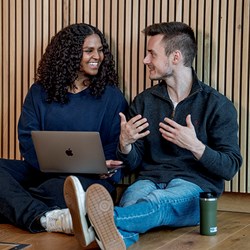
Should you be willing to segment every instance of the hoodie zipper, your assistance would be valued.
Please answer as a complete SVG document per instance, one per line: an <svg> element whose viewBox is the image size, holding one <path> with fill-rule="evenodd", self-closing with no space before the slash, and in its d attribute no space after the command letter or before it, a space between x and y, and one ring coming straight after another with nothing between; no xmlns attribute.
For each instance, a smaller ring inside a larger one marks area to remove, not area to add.
<svg viewBox="0 0 250 250"><path fill-rule="evenodd" d="M172 101L171 100L171 104L173 108L171 116L171 119L174 120L175 112L176 114L176 109L179 104L179 102L176 106L175 108ZM187 100L197 93L201 91L201 89L199 89L197 90L190 95L180 102L180 103L184 101L185 100Z"/></svg>

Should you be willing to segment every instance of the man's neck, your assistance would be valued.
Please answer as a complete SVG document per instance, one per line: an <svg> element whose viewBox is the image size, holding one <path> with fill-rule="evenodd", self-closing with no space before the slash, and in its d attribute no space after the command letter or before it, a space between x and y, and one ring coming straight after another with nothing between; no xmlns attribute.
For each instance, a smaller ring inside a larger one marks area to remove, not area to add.
<svg viewBox="0 0 250 250"><path fill-rule="evenodd" d="M169 78L165 79L165 80L167 84L167 89L168 93L172 100L178 103L184 99L188 96L191 90L193 81L192 73L192 69L187 67L183 67L179 70L175 71L175 72L171 78Z"/></svg>

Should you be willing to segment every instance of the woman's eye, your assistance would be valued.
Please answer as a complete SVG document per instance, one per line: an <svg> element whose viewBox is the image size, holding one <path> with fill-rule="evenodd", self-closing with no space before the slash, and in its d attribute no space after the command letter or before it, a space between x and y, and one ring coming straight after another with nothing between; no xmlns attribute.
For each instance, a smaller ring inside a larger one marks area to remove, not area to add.
<svg viewBox="0 0 250 250"><path fill-rule="evenodd" d="M93 51L91 50L83 50L83 52L87 53L91 53Z"/></svg>

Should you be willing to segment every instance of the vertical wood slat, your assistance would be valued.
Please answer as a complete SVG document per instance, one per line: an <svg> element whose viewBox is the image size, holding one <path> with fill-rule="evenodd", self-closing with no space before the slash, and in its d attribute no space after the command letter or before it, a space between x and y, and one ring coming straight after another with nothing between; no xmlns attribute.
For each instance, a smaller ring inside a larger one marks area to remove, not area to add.
<svg viewBox="0 0 250 250"><path fill-rule="evenodd" d="M35 38L36 42L35 49L34 53L35 53L36 68L38 67L39 61L43 53L43 31L42 33L43 27L43 23L42 12L43 8L41 0L36 2L35 11L36 18L35 25L36 25ZM50 11L50 29L49 40L55 32L55 25L53 28L53 24L55 24L55 15L53 19L53 17ZM53 1L50 1L50 9L51 10L55 10L55 0L51 0ZM53 5L54 3L54 7Z"/></svg>
<svg viewBox="0 0 250 250"><path fill-rule="evenodd" d="M16 63L15 59L15 49L11 49L11 48L15 48L15 32L16 28L15 26L15 22L10 22L9 25L9 77L9 82L14 84L9 84L9 110L13 110L14 112L9 112L9 128L8 126L9 133L8 131L9 135L8 141L9 145L8 150L8 154L10 158L14 158L16 156L15 153L15 147L16 135L15 130L16 132L15 124L16 122L15 117L15 105L16 99L14 98L15 96L15 67ZM13 0L9 0L9 4L14 6L14 8L9 8L9 15L11 16L15 16L15 1Z"/></svg>
<svg viewBox="0 0 250 250"><path fill-rule="evenodd" d="M139 65L138 50L139 52L138 42L140 34L140 31L138 26L139 20L139 15L138 11L139 7L139 2L137 1L132 1L132 8L133 12L132 13L132 17L131 21L132 23L131 46L132 46L130 51L131 51L130 55L131 57L130 61L131 73L131 78L130 83L131 87L131 91L130 96L132 100L138 93L137 88L138 90L138 85L142 84L138 81L137 75L138 77L138 66L136 67L131 67L132 64ZM138 84L133 84L136 83Z"/></svg>
<svg viewBox="0 0 250 250"><path fill-rule="evenodd" d="M110 44L111 51L115 59L116 58L118 57L118 49L117 51L118 43L118 21L117 23L118 17L118 2L116 1L110 1L112 2L111 9L111 20L110 25L111 23L110 32L110 38L111 38L110 42L109 46ZM118 68L118 64L116 61L116 69Z"/></svg>
<svg viewBox="0 0 250 250"><path fill-rule="evenodd" d="M131 72L132 68L130 67L131 63L131 29L132 13L131 9L132 5L132 0L128 0L126 1L125 2L125 22L124 33L125 35L124 40L125 44L124 55L124 77L125 91L127 91L129 99L129 103L132 99L131 94Z"/></svg>
<svg viewBox="0 0 250 250"><path fill-rule="evenodd" d="M90 16L91 18L90 12L90 8L91 10L90 5L90 0L86 0L82 2L84 2L84 12L81 14L83 14L83 18L82 21L86 23L89 23L90 21ZM92 9L94 10L93 13L94 14L96 14L97 10L98 9ZM96 22L96 26L98 25Z"/></svg>
<svg viewBox="0 0 250 250"><path fill-rule="evenodd" d="M197 43L198 41L198 32L196 27L198 25L196 24L197 22L196 17L197 19L197 1L195 0L191 0L190 3L190 21L189 25L193 28L195 35ZM197 63L197 59L198 55L197 56L195 59L193 64L195 70L197 67L196 68ZM198 47L198 44L197 45Z"/></svg>
<svg viewBox="0 0 250 250"><path fill-rule="evenodd" d="M146 51L145 44L145 37L143 33L142 35L142 31L146 26L146 3L145 1L141 1L140 3L139 10L140 10L138 14L139 14L139 24L138 33L139 31L138 44L139 48L138 49L138 69L137 74L138 80L136 85L138 85L138 93L142 92L145 88L145 79L144 81L145 75L145 68L143 64L143 60L145 56Z"/></svg>
<svg viewBox="0 0 250 250"><path fill-rule="evenodd" d="M210 59L211 64L210 68L211 80L211 86L218 90L218 80L217 82L219 71L219 61L218 63L219 57L219 39L215 44L215 39L219 37L219 26L220 20L219 5L219 1L213 1L212 4L213 4L212 9L213 15L211 27L211 44L212 42L211 49L211 61Z"/></svg>
<svg viewBox="0 0 250 250"><path fill-rule="evenodd" d="M244 10L243 17L243 24L242 47L242 64L241 62L242 67L241 69L242 77L241 81L242 93L244 93L241 104L242 104L241 111L242 117L240 117L241 123L240 132L241 151L242 149L244 159L243 166L246 170L246 174L245 178L247 183L246 186L246 192L250 192L250 147L249 143L250 143L249 137L250 129L250 90L249 86L250 80L250 56L249 58L250 50L250 23L249 19L250 13L250 5L249 0L244 0L243 9ZM242 189L239 190L242 191Z"/></svg>
<svg viewBox="0 0 250 250"><path fill-rule="evenodd" d="M242 37L242 1L238 1L236 2L235 3L235 10L236 8L234 19L234 36L233 59L233 75L232 79L233 83L232 82L233 94L233 100L236 107L240 112L239 114L241 115L241 98L242 96L240 92L241 88L241 85L237 84L241 81L241 69L242 53L241 49L242 45L241 43ZM246 179L243 177L246 176L246 170L244 164L240 172L236 176L233 181L234 182L234 186L232 191L236 191L239 189L238 188L244 192L246 191ZM241 120L239 120L240 126L241 124ZM242 151L244 152L244 148Z"/></svg>
<svg viewBox="0 0 250 250"><path fill-rule="evenodd" d="M82 18L83 14L82 15L83 5L83 1L81 0L77 0L76 11L76 20L77 18L76 22L78 23L82 22Z"/></svg>
<svg viewBox="0 0 250 250"><path fill-rule="evenodd" d="M55 34L56 33L59 31L60 31L63 26L63 16L62 18L63 14L63 1L61 0L56 0L56 10L55 14L56 18L56 30ZM43 11L46 11L46 9L43 9ZM41 0L40 2L42 2ZM42 21L41 19L40 21Z"/></svg>
<svg viewBox="0 0 250 250"><path fill-rule="evenodd" d="M159 0L55 0L12 0L6 1L0 0L0 62L1 66L0 71L0 153L1 157L20 159L16 127L21 110L21 106L35 75L35 70L44 51L50 39L63 27L75 22L85 22L97 26L105 35L109 43L115 59L120 81L120 87L129 102L139 93L153 84L148 78L148 71L142 62L146 52L146 38L141 32L145 27L155 22L176 21L183 21L191 25L196 35L198 46L198 53L194 66L200 79L218 90L233 101L238 111L239 125L239 139L244 161L241 170L231 182L226 182L226 191L245 192L250 192L250 160L248 156L250 152L250 97L250 89L248 85L250 79L249 60L250 6L249 0Z"/></svg>
<svg viewBox="0 0 250 250"><path fill-rule="evenodd" d="M204 27L204 20L203 15L204 17L204 13L205 5L204 7L205 1L199 1L197 2L198 18L199 22L197 24L197 38L196 36L197 42L197 50L198 48L196 63L196 71L199 77L203 76L203 69L204 55L203 51L204 41L204 33L205 31L203 27ZM197 20L196 21L197 23Z"/></svg>
<svg viewBox="0 0 250 250"><path fill-rule="evenodd" d="M98 13L99 12L95 11L91 13L90 20L91 18L90 23L92 25L98 27L97 23L97 19ZM96 9L97 11L98 7L97 0L93 0L95 1L91 1L91 8ZM82 13L83 16L85 16L86 11L83 12L85 13ZM86 22L85 20L84 22ZM100 7L99 8L100 10Z"/></svg>
<svg viewBox="0 0 250 250"><path fill-rule="evenodd" d="M16 10L15 14L16 18L15 22L16 24L16 28L15 35L16 33L15 39L16 49L15 53L16 59L16 65L22 65L22 15L20 9L22 9L22 5L21 1L16 1ZM21 82L23 72L16 66L15 69L15 92L16 106L14 111L12 110L11 112L15 112L15 122L12 121L13 125L17 127L17 122L19 118L20 111L22 106L22 97L23 95L22 90L22 86ZM14 142L15 146L13 149L16 153L15 157L13 158L20 159L19 146L17 142L17 131L15 127L14 130L16 134L16 138ZM1 142L0 140L0 144L2 144Z"/></svg>
<svg viewBox="0 0 250 250"><path fill-rule="evenodd" d="M28 75L29 69L28 64L29 66L29 58L30 56L28 34L29 36L29 21L30 23L29 16L29 0L24 0L23 3L21 11L22 13L22 59L22 66L17 70L21 70L22 72L22 83L21 81L22 89L22 103L24 100L26 92L27 93L29 86L32 83L29 83Z"/></svg>
<svg viewBox="0 0 250 250"><path fill-rule="evenodd" d="M220 7L221 11L220 12L221 21L220 19L220 39L219 48L220 54L218 62L219 68L218 70L219 74L218 83L219 87L217 89L223 94L225 94L225 87L224 83L226 82L225 71L226 73L226 63L227 59L226 55L227 55L226 51L227 45L227 37L226 39L227 31L227 5L228 1L226 0L222 0ZM226 182L225 187L225 188L228 192L231 188L231 184L230 182Z"/></svg>
<svg viewBox="0 0 250 250"><path fill-rule="evenodd" d="M0 69L0 115L1 113L0 118L0 155L3 155L3 137L4 139L3 132L3 77L4 73L3 70L3 66L1 66ZM3 28L3 11L0 11L0 28L1 26L0 33L0 65L3 65ZM4 2L0 1L0 10L3 10L3 3Z"/></svg>
<svg viewBox="0 0 250 250"><path fill-rule="evenodd" d="M3 22L2 26L3 32L3 37L2 42L3 46L2 55L2 74L3 74L2 78L3 82L2 93L2 105L3 115L2 119L3 121L2 130L2 134L3 152L2 153L4 157L9 157L9 130L8 132L9 122L9 84L5 84L9 82L9 61L8 57L9 49L9 19L8 21L9 2L6 1L2 3L3 14L2 12L3 19L7 22Z"/></svg>
<svg viewBox="0 0 250 250"><path fill-rule="evenodd" d="M207 0L205 3L204 8L206 11L205 10L204 23L204 35L203 33L204 39L203 51L204 57L204 61L205 59L206 58L211 58L211 45L212 43L211 38L212 40L211 31L212 21L214 17L212 14L211 8L212 0ZM204 82L212 84L211 83L210 79L211 65L210 60L207 60L208 63L204 63L203 61L203 67L202 71Z"/></svg>
<svg viewBox="0 0 250 250"><path fill-rule="evenodd" d="M118 14L119 18L118 27L118 42L116 46L117 46L117 54L120 55L124 55L125 48L124 41L124 31L125 15L124 11L125 7L125 1L119 1L118 4ZM125 84L124 65L124 61L121 56L117 56L117 61L116 59L117 65L117 70L120 80L120 87L124 94L127 100L128 99L129 99L127 92L125 88Z"/></svg>

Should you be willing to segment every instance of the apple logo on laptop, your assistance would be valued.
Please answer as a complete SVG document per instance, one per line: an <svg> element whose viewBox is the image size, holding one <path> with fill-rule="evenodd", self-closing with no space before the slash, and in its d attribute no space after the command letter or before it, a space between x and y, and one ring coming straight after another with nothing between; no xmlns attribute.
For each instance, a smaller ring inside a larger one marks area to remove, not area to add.
<svg viewBox="0 0 250 250"><path fill-rule="evenodd" d="M73 156L73 152L69 147L65 152L67 156Z"/></svg>

